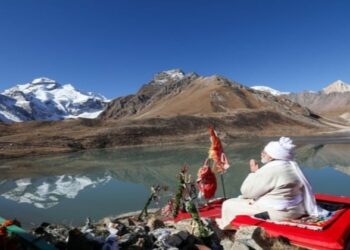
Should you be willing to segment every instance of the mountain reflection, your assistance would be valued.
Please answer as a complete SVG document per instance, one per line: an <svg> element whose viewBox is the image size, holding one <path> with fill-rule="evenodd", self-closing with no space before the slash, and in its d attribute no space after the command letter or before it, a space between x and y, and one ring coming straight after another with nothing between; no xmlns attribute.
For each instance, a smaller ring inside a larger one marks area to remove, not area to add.
<svg viewBox="0 0 350 250"><path fill-rule="evenodd" d="M350 144L318 144L316 145L306 145L300 148L297 152L298 157L297 158L302 165L311 168L319 168L329 166L350 176Z"/></svg>
<svg viewBox="0 0 350 250"><path fill-rule="evenodd" d="M100 184L108 182L112 177L108 176L101 178L94 176L94 180L86 176L71 176L63 175L61 176L57 176L37 178L29 178L19 179L15 181L5 181L0 184L0 192L3 197L21 203L28 203L32 204L36 207L45 209L50 208L58 204L62 198L67 198L72 199L76 197L80 191L88 187L95 187Z"/></svg>
<svg viewBox="0 0 350 250"><path fill-rule="evenodd" d="M1 173L0 182L0 193L2 197L20 203L28 203L38 208L48 209L58 205L63 199L74 199L84 190L89 190L92 196L94 187L106 184L113 180L130 183L141 184L148 190L150 186L155 184L166 185L174 192L177 185L177 175L183 164L188 163L189 170L194 179L198 170L202 165L207 156L208 146L169 146L160 148L156 147L95 150L69 154L46 157L26 158L0 162ZM297 159L302 167L315 169L329 166L350 176L350 145L346 144L339 145L335 144L301 145L297 150ZM243 144L226 145L225 147L231 166L224 176L226 192L229 197L238 195L240 186L249 171L248 162L250 158L259 159L263 145L258 143L254 144ZM221 184L219 183L217 196L222 196Z"/></svg>

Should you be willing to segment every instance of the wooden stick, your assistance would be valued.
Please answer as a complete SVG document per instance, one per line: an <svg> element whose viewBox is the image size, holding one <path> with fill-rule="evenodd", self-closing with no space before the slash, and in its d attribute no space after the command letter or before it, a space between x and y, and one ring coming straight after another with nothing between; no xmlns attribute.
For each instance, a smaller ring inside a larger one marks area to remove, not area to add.
<svg viewBox="0 0 350 250"><path fill-rule="evenodd" d="M224 176L223 172L221 175L220 173L222 186L224 198L226 199L226 194L224 180L223 174Z"/></svg>

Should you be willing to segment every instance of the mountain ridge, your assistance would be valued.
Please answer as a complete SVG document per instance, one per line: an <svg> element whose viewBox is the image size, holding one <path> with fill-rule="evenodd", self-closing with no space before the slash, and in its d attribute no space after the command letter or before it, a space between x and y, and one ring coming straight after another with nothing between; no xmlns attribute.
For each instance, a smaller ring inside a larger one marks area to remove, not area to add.
<svg viewBox="0 0 350 250"><path fill-rule="evenodd" d="M308 109L290 100L283 95L279 96L250 88L221 76L201 76L195 73L184 73L178 69L157 73L154 78L144 85L134 94L117 98L111 101L97 119L87 119L17 123L10 125L0 124L0 157L16 157L27 155L69 152L87 149L132 146L156 144L197 143L208 139L208 126L214 126L221 134L221 138L226 140L253 139L269 136L309 136L338 129L329 122L324 122L319 116Z"/></svg>
<svg viewBox="0 0 350 250"><path fill-rule="evenodd" d="M293 101L309 109L313 112L319 115L327 118L336 120L337 122L350 123L350 85L345 82L341 80L336 80L328 85L322 89L318 91L305 91L297 93L284 93L283 95ZM268 92L274 95L279 95L280 91L274 89L270 90L269 87L262 86L259 90Z"/></svg>
<svg viewBox="0 0 350 250"><path fill-rule="evenodd" d="M300 112L305 114L309 112L302 107L294 104L284 97L277 97L258 90L255 90L221 76L216 75L205 77L200 76L194 73L190 73L177 80L171 79L167 81L163 80L161 85L155 83L157 79L157 75L149 83L142 86L139 91L135 94L117 98L111 101L98 118L105 119L137 118L170 117L181 115L197 115L201 116L206 115L228 114L236 111L240 109L246 109L250 110L255 109L269 108L271 106L276 110L288 112L292 110Z"/></svg>

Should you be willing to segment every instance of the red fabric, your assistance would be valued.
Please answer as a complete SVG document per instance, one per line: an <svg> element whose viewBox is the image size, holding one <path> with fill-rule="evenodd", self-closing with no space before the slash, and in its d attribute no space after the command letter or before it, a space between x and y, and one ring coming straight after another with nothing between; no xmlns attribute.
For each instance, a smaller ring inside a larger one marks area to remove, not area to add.
<svg viewBox="0 0 350 250"><path fill-rule="evenodd" d="M197 181L198 187L200 191L203 195L205 199L209 199L213 197L214 197L217 187L217 183L215 175L207 164L207 160L202 168L200 168L198 172L198 177Z"/></svg>
<svg viewBox="0 0 350 250"><path fill-rule="evenodd" d="M261 227L265 229L268 235L275 237L282 236L288 238L291 243L299 246L319 250L344 249L350 242L350 197L316 194L316 200L320 201L332 202L336 203L347 204L343 211L336 216L332 221L324 227L324 230L318 231L295 227L295 226L280 225L247 216L237 216L230 224L235 228L246 225L253 225ZM209 203L209 205L199 209L201 218L221 218L221 208L223 200L219 200ZM190 214L181 211L178 216L172 220L176 221L191 218Z"/></svg>
<svg viewBox="0 0 350 250"><path fill-rule="evenodd" d="M10 249L10 248L7 247L8 240L7 237L8 236L7 229L5 229L9 226L13 225L15 223L11 220L7 220L0 224L0 249ZM16 248L11 248L11 249L15 249Z"/></svg>
<svg viewBox="0 0 350 250"><path fill-rule="evenodd" d="M255 225L264 228L269 236L274 237L282 236L288 238L292 244L300 246L319 250L344 249L346 242L349 242L350 226L350 210L348 207L345 212L340 215L336 221L335 221L325 229L321 231L310 230L291 226L284 225L280 225L253 218L249 216L237 216L231 223L232 227L238 228L245 225Z"/></svg>
<svg viewBox="0 0 350 250"><path fill-rule="evenodd" d="M300 246L319 250L344 249L347 244L350 244L350 197L316 194L316 200L321 201L331 202L345 204L347 205L332 221L325 225L324 230L318 231L311 230L295 227L294 226L280 225L257 219L247 216L237 216L231 223L232 227L238 228L243 225L256 225L264 228L269 235L274 237L283 236L289 239L291 243Z"/></svg>

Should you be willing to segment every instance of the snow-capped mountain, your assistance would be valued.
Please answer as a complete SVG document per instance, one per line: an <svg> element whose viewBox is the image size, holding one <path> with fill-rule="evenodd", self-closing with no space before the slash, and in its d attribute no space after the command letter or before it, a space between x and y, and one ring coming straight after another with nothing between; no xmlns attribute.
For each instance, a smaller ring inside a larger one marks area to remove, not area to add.
<svg viewBox="0 0 350 250"><path fill-rule="evenodd" d="M328 86L317 92L309 92L293 93L288 96L289 99L300 104L301 105L306 107L315 113L332 119L335 119L341 122L350 122L350 85L340 80L337 80L328 85Z"/></svg>
<svg viewBox="0 0 350 250"><path fill-rule="evenodd" d="M153 80L152 84L161 84L159 85L166 83L170 81L178 81L182 80L185 76L184 72L182 70L178 69L173 69L171 70L163 71L155 75Z"/></svg>
<svg viewBox="0 0 350 250"><path fill-rule="evenodd" d="M103 96L89 92L85 93L75 89L72 85L68 84L62 85L55 81L45 77L41 77L33 80L32 82L15 86L4 91L0 96L0 120L4 122L18 122L34 120L60 120L70 118L76 118L80 117L85 118L96 118L103 110L109 101Z"/></svg>
<svg viewBox="0 0 350 250"><path fill-rule="evenodd" d="M271 94L275 96L283 95L287 95L290 93L288 92L283 92L279 91L267 86L252 86L254 87L250 87L250 88L261 91L270 93Z"/></svg>
<svg viewBox="0 0 350 250"><path fill-rule="evenodd" d="M335 81L323 89L322 90L325 94L329 94L334 92L338 92L342 93L346 92L350 92L350 85L346 83L341 80L336 80L338 81Z"/></svg>
<svg viewBox="0 0 350 250"><path fill-rule="evenodd" d="M99 177L91 177L83 175L79 176L64 175L41 178L31 178L19 179L15 181L2 181L0 184L0 195L7 199L20 203L28 203L33 205L38 208L46 209L57 205L63 199L74 199L80 192L86 188L93 188L99 185L108 183L112 178L110 174L106 173Z"/></svg>

